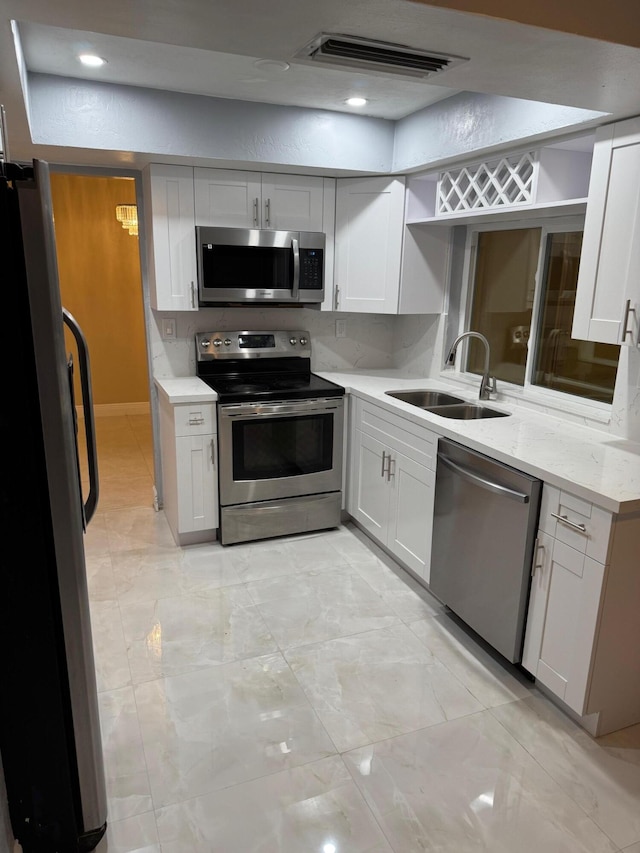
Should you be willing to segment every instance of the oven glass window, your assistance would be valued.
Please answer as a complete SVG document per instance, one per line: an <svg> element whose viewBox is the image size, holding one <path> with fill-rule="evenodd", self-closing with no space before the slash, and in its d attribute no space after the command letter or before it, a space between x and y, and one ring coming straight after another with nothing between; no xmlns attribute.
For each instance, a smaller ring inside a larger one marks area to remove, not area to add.
<svg viewBox="0 0 640 853"><path fill-rule="evenodd" d="M291 248L257 247L214 245L205 244L201 247L204 285L207 289L278 289L293 290L293 254Z"/></svg>
<svg viewBox="0 0 640 853"><path fill-rule="evenodd" d="M310 474L332 470L333 444L333 413L289 417L273 417L233 423L233 481L261 480Z"/></svg>

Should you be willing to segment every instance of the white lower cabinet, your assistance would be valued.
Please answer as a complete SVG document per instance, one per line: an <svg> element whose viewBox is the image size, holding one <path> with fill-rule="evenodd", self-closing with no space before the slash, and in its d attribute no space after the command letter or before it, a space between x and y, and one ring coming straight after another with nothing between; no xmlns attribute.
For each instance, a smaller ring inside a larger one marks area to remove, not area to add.
<svg viewBox="0 0 640 853"><path fill-rule="evenodd" d="M544 485L540 522L532 572L532 581L522 665L541 684L581 718L586 728L594 735L601 735L640 722L640 576L638 570L637 543L640 530L640 519L637 515L625 517L616 516L559 489Z"/></svg>
<svg viewBox="0 0 640 853"><path fill-rule="evenodd" d="M218 526L217 439L214 403L178 404L172 405L161 398L160 409L160 423L163 482L163 508L176 543L182 545L211 540L215 538Z"/></svg>
<svg viewBox="0 0 640 853"><path fill-rule="evenodd" d="M351 465L349 481L347 509L354 519L374 538L410 569L426 581L429 577L435 478L434 464L436 439L429 431L411 422L395 416L382 408L357 400L351 432Z"/></svg>

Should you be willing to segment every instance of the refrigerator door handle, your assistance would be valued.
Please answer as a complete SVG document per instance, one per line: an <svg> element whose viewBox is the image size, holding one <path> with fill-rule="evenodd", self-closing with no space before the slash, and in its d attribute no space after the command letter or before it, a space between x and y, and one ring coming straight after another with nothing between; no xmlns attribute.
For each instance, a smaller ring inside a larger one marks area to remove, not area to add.
<svg viewBox="0 0 640 853"><path fill-rule="evenodd" d="M82 403L84 415L85 432L88 462L89 482L89 493L84 504L84 516L88 525L94 514L97 506L99 489L96 442L95 437L95 424L93 407L88 348L83 331L73 316L67 309L63 308L63 320L75 338L78 351L78 359L82 392Z"/></svg>

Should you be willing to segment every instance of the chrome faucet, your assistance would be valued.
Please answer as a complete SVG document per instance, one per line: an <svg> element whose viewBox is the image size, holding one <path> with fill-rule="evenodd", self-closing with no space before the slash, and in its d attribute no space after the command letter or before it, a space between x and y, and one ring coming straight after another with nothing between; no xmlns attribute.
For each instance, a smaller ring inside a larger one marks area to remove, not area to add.
<svg viewBox="0 0 640 853"><path fill-rule="evenodd" d="M483 344L485 348L485 358L484 369L480 385L479 396L479 400L487 400L491 399L490 395L497 392L495 377L489 376L490 350L489 342L486 337L480 333L473 331L468 331L459 335L452 344L445 360L445 367L454 365L456 351L459 344L464 338L473 337L479 339Z"/></svg>

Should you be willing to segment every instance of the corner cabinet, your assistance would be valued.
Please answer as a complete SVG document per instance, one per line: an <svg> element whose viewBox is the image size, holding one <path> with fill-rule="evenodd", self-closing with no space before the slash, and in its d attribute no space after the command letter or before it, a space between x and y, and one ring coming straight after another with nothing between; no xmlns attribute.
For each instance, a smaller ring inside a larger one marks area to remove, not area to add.
<svg viewBox="0 0 640 853"><path fill-rule="evenodd" d="M336 186L336 214L334 311L391 314L418 313L439 313L442 309L450 252L450 235L445 231L422 226L405 226L405 178L376 177L357 179L338 179Z"/></svg>
<svg viewBox="0 0 640 853"><path fill-rule="evenodd" d="M545 484L541 506L538 536L532 570L532 582L522 665L542 685L581 718L584 727L597 736L640 722L640 619L640 576L638 572L637 543L640 532L640 516L615 516L584 500Z"/></svg>
<svg viewBox="0 0 640 853"><path fill-rule="evenodd" d="M435 478L436 436L423 427L358 398L352 398L350 436L350 465L347 495L347 511L371 536L424 581L429 580Z"/></svg>
<svg viewBox="0 0 640 853"><path fill-rule="evenodd" d="M164 395L160 395L160 429L163 484L163 509L176 543L182 545L214 540L218 526L217 437L215 403L211 402L171 404Z"/></svg>
<svg viewBox="0 0 640 853"><path fill-rule="evenodd" d="M597 129L585 222L583 245L580 263L572 334L574 338L612 344L640 345L640 117L602 127Z"/></svg>
<svg viewBox="0 0 640 853"><path fill-rule="evenodd" d="M143 186L148 270L150 283L150 304L153 309L161 311L194 311L198 309L197 290L193 167L151 164L143 170Z"/></svg>

